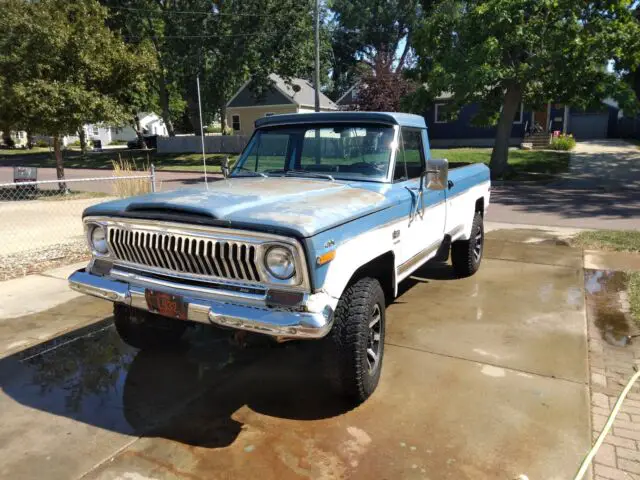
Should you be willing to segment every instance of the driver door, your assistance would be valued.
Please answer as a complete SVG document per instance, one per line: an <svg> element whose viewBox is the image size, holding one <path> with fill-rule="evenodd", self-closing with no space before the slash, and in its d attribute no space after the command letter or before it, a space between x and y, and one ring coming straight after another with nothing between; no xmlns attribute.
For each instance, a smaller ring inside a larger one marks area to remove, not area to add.
<svg viewBox="0 0 640 480"><path fill-rule="evenodd" d="M415 128L402 127L400 132L399 147L396 158L394 177L395 188L402 187L403 205L406 204L407 216L401 224L399 249L396 253L398 269L398 280L407 276L428 258L434 256L444 236L445 218L445 191L426 190L426 182L421 186L421 175L426 167L425 147L427 143L426 130Z"/></svg>

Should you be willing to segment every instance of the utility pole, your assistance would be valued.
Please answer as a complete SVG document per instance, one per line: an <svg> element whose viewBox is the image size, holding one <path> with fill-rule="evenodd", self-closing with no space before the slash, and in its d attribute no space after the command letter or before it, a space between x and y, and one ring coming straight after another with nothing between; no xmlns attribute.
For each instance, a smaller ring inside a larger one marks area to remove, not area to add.
<svg viewBox="0 0 640 480"><path fill-rule="evenodd" d="M197 86L198 101L200 122L201 138L202 154L204 174L205 185L208 190L208 184L206 163L205 146L205 141L203 127L202 111L200 90L199 74L196 78Z"/></svg>
<svg viewBox="0 0 640 480"><path fill-rule="evenodd" d="M320 111L320 55L319 28L319 4L320 0L315 0L314 25L314 32L315 40L314 38L315 48L315 72L314 76L315 96L315 111L318 112Z"/></svg>

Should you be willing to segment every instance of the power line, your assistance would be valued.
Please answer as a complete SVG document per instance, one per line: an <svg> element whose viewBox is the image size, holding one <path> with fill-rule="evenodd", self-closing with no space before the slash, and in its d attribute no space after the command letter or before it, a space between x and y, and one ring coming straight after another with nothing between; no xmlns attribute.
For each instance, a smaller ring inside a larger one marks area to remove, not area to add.
<svg viewBox="0 0 640 480"><path fill-rule="evenodd" d="M169 14L190 15L222 16L260 17L264 17L266 18L275 16L272 14L246 13L218 12L210 11L191 11L169 10L162 10L146 9L134 7L116 6L104 6L110 9L131 11L142 12L165 15ZM305 13L304 11L299 13Z"/></svg>
<svg viewBox="0 0 640 480"><path fill-rule="evenodd" d="M250 37L254 37L258 34L254 33L235 34L201 35L162 35L158 36L158 39L195 39L218 38L231 38ZM129 40L142 40L150 37L153 35L141 36L132 36L124 34L123 37ZM260 32L260 35L265 35L269 36L276 35L283 35L283 32L271 31L272 32L267 31L263 32Z"/></svg>

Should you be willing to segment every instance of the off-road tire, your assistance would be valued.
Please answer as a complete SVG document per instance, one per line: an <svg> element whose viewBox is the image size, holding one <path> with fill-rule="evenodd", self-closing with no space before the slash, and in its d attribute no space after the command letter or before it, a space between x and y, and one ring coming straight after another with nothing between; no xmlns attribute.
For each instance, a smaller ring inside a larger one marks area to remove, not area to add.
<svg viewBox="0 0 640 480"><path fill-rule="evenodd" d="M451 250L452 265L458 277L467 277L476 273L480 266L484 250L484 235L483 218L480 212L476 212L474 217L470 236L469 240L459 240L452 243Z"/></svg>
<svg viewBox="0 0 640 480"><path fill-rule="evenodd" d="M114 322L116 330L124 342L133 347L144 350L149 349L157 349L175 346L180 343L181 338L185 331L188 325L186 322L165 317L142 310L133 308L120 304L114 304Z"/></svg>
<svg viewBox="0 0 640 480"><path fill-rule="evenodd" d="M325 352L328 356L325 361L334 384L342 395L355 405L362 403L373 393L379 381L384 353L385 323L385 295L378 280L367 277L359 280L348 287L341 297L334 313L334 325L328 337ZM374 312L379 318L378 323L372 326L377 330L377 344L371 344L373 336L369 326L374 320ZM368 349L375 350L378 360L373 362Z"/></svg>

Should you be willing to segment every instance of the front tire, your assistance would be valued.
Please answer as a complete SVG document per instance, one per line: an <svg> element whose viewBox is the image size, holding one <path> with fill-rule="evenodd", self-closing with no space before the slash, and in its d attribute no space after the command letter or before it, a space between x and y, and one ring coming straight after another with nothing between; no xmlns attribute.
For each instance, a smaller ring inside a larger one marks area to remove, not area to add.
<svg viewBox="0 0 640 480"><path fill-rule="evenodd" d="M124 342L133 347L144 350L165 348L174 346L178 344L188 325L183 321L168 318L142 310L133 308L120 304L114 304L114 324L119 335Z"/></svg>
<svg viewBox="0 0 640 480"><path fill-rule="evenodd" d="M328 339L330 376L334 378L341 393L355 404L363 403L374 391L378 384L381 372L384 350L385 326L385 295L378 280L368 277L359 280L346 289L339 301L334 314L334 324Z"/></svg>
<svg viewBox="0 0 640 480"><path fill-rule="evenodd" d="M469 240L460 240L453 242L451 249L452 263L455 271L458 277L467 277L476 273L480 266L482 259L484 248L484 235L483 218L481 212L476 212L472 224L471 234Z"/></svg>

